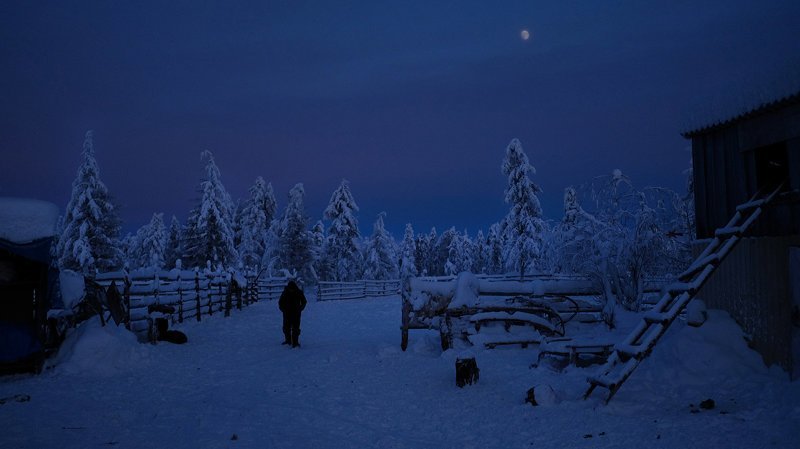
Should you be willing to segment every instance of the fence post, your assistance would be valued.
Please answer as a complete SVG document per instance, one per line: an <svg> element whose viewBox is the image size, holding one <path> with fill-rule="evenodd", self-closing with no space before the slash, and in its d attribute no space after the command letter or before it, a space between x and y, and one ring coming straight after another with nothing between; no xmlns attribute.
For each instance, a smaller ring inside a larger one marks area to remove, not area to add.
<svg viewBox="0 0 800 449"><path fill-rule="evenodd" d="M131 309L130 292L131 282L128 270L127 268L124 268L124 291L123 295L125 306L127 310L128 320L127 318L126 328L130 331L131 325Z"/></svg>
<svg viewBox="0 0 800 449"><path fill-rule="evenodd" d="M196 303L196 318L199 323L201 320L201 306L200 297L199 274L199 268L195 267L195 281Z"/></svg>
<svg viewBox="0 0 800 449"><path fill-rule="evenodd" d="M232 307L232 298L233 290L232 286L234 281L232 274L228 282L227 291L225 296L224 317L230 317L230 311ZM221 284L220 289L221 291Z"/></svg>
<svg viewBox="0 0 800 449"><path fill-rule="evenodd" d="M153 283L153 295L155 303L156 304L160 304L159 299L159 283L160 285L158 274L155 270L154 272Z"/></svg>
<svg viewBox="0 0 800 449"><path fill-rule="evenodd" d="M237 306L237 310L241 310L242 306L242 294L243 290L242 286L239 285L237 280L236 286L237 286L235 293L236 293Z"/></svg>
<svg viewBox="0 0 800 449"><path fill-rule="evenodd" d="M223 278L220 274L218 277L217 275L218 283L218 294L220 302L220 310L221 310L228 305L227 304L223 305L222 300L223 302L223 297L228 295L223 295L223 288L222 290L223 282ZM228 284L228 289L230 288L230 284Z"/></svg>
<svg viewBox="0 0 800 449"><path fill-rule="evenodd" d="M176 280L178 285L178 294L179 298L178 307L178 319L179 323L183 323L183 302L182 287L181 272L179 269Z"/></svg>
<svg viewBox="0 0 800 449"><path fill-rule="evenodd" d="M213 300L212 291L213 279L207 271L205 275L208 285L208 315L211 316L213 315L213 311L212 306Z"/></svg>

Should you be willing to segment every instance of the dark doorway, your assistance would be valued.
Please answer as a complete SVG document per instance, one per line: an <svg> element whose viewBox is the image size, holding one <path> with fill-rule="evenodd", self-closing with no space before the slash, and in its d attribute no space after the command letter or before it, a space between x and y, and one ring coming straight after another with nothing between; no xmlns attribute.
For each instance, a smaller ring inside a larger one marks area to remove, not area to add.
<svg viewBox="0 0 800 449"><path fill-rule="evenodd" d="M755 152L756 174L757 188L764 193L770 192L776 189L783 181L788 180L789 174L789 168L787 147L785 142L779 143L756 149ZM788 185L784 187L788 189Z"/></svg>

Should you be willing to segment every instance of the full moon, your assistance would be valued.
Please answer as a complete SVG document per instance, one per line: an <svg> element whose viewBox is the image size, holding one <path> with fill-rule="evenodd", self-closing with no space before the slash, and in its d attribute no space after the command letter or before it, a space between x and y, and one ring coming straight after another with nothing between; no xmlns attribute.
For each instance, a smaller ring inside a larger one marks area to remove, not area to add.
<svg viewBox="0 0 800 449"><path fill-rule="evenodd" d="M522 40L526 41L530 38L530 34L528 30L523 29L520 34Z"/></svg>

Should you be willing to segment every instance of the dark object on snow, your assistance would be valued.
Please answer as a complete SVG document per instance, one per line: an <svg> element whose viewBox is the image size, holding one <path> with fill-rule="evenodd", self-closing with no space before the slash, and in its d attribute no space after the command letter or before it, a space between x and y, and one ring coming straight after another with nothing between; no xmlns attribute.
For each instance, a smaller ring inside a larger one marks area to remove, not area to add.
<svg viewBox="0 0 800 449"><path fill-rule="evenodd" d="M525 403L529 403L533 406L548 405L552 405L558 402L556 394L552 387L546 384L543 384L530 388L527 392ZM538 392L538 401L537 398L537 390Z"/></svg>
<svg viewBox="0 0 800 449"><path fill-rule="evenodd" d="M175 307L173 306L157 304L152 304L148 306L148 313L152 314L153 312L157 312L165 314L173 314L175 311Z"/></svg>
<svg viewBox="0 0 800 449"><path fill-rule="evenodd" d="M112 318L117 326L123 323L126 323L128 319L128 314L123 300L114 280L106 290L106 298L107 306Z"/></svg>
<svg viewBox="0 0 800 449"><path fill-rule="evenodd" d="M1 398L0 399L0 405L2 405L8 402L12 401L21 403L24 402L29 402L31 398L29 395L25 394L17 394L9 397Z"/></svg>
<svg viewBox="0 0 800 449"><path fill-rule="evenodd" d="M307 300L303 292L298 286L295 281L290 280L280 296L279 303L279 308L283 314L283 331L285 339L283 344L290 344L294 347L299 347L300 324L302 312L307 304Z"/></svg>
<svg viewBox="0 0 800 449"><path fill-rule="evenodd" d="M706 399L700 403L700 408L706 410L710 410L715 408L715 401L712 399Z"/></svg>
<svg viewBox="0 0 800 449"><path fill-rule="evenodd" d="M164 341L176 344L185 344L188 340L186 335L180 331L168 330L168 326L169 324L167 318L157 318L154 320L155 324L155 337L157 341Z"/></svg>
<svg viewBox="0 0 800 449"><path fill-rule="evenodd" d="M471 384L476 383L479 379L479 371L475 358L459 359L456 360L456 385L462 389L467 384Z"/></svg>
<svg viewBox="0 0 800 449"><path fill-rule="evenodd" d="M538 406L538 404L535 399L535 389L536 388L532 387L527 392L525 403L529 403L533 406Z"/></svg>
<svg viewBox="0 0 800 449"><path fill-rule="evenodd" d="M233 434L231 438L232 441L234 441L238 440L238 438L237 434Z"/></svg>
<svg viewBox="0 0 800 449"><path fill-rule="evenodd" d="M167 330L160 340L168 342L175 344L184 344L188 342L188 338L183 332L172 330Z"/></svg>

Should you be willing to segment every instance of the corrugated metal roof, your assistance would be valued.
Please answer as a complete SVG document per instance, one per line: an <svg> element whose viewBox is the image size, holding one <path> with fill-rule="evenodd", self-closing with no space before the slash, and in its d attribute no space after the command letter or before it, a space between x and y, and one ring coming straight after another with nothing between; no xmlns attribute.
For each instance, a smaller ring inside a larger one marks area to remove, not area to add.
<svg viewBox="0 0 800 449"><path fill-rule="evenodd" d="M715 121L709 124L681 132L681 135L685 138L691 138L729 125L735 122L765 113L785 106L791 104L800 103L800 91L782 97L778 99L762 103L743 112L725 119Z"/></svg>

